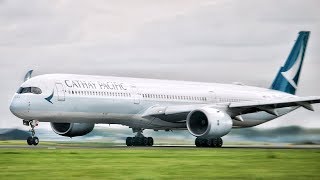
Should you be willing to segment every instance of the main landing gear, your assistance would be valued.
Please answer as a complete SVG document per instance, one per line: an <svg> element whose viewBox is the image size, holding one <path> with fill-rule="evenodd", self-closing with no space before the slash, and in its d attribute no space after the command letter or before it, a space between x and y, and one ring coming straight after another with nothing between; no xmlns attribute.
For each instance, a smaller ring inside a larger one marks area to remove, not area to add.
<svg viewBox="0 0 320 180"><path fill-rule="evenodd" d="M133 129L134 134L136 131L137 133L135 137L127 137L126 140L126 145L129 146L152 146L154 141L152 137L144 137L142 133L144 131L141 129Z"/></svg>
<svg viewBox="0 0 320 180"><path fill-rule="evenodd" d="M220 138L202 138L198 137L195 139L195 143L196 147L222 147L223 143L223 142L222 138L218 137Z"/></svg>
<svg viewBox="0 0 320 180"><path fill-rule="evenodd" d="M27 144L30 145L34 145L34 146L38 145L39 141L39 138L35 136L35 132L34 128L38 125L38 121L34 120L29 121L25 120L23 120L23 124L27 126L29 126L32 128L29 130L31 133L31 137L30 135L27 139Z"/></svg>

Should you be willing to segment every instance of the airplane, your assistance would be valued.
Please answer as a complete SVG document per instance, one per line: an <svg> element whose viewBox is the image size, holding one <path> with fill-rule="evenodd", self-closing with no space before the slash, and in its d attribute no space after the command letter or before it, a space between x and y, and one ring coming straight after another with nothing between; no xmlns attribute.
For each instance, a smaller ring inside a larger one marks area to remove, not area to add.
<svg viewBox="0 0 320 180"><path fill-rule="evenodd" d="M23 124L31 127L31 135L27 140L28 145L35 145L39 144L39 138L35 136L35 128L39 122L50 122L52 130L58 135L70 137L81 136L88 134L94 129L95 124L118 124L130 127L136 136L126 138L126 146L152 146L154 142L152 137L143 136L143 130L147 129L168 131L173 130L186 130L196 137L195 142L196 147L222 147L223 143L222 137L230 132L234 128L244 128L256 126L287 114L301 107L314 112L312 104L320 103L320 96L299 97L295 95L297 89L310 32L301 30L286 61L277 74L270 88L264 88L249 86L240 83L232 84L224 84L151 79L103 76L64 74L46 74L32 77L32 70L25 75L25 80L13 97L10 107L12 113L23 120Z"/></svg>

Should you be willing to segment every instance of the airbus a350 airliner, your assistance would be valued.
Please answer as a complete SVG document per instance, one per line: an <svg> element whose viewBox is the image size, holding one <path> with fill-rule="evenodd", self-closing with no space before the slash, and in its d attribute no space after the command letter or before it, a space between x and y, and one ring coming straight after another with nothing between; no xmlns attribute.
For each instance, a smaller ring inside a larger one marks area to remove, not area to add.
<svg viewBox="0 0 320 180"><path fill-rule="evenodd" d="M35 135L35 128L39 122L50 122L53 131L59 135L71 137L85 135L92 131L95 124L119 124L131 127L136 136L126 138L126 146L153 146L153 137L143 137L143 129L164 130L187 130L196 137L195 142L196 147L221 147L223 142L221 137L229 133L232 128L239 128L252 127L269 121L293 111L301 107L313 111L312 104L320 102L320 97L299 97L295 95L297 89L310 31L301 31L286 61L277 74L270 88L263 88L248 86L241 84L222 84L164 80L101 76L62 74L48 74L31 77L32 70L26 74L25 81L14 95L10 107L12 113L23 120L24 125L31 126L32 135L27 140L28 145L37 145L40 141Z"/></svg>

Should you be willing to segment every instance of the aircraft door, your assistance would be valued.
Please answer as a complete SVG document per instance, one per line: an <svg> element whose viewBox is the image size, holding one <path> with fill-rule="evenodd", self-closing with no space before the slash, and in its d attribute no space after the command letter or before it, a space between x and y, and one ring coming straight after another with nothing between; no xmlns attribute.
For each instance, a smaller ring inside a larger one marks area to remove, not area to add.
<svg viewBox="0 0 320 180"><path fill-rule="evenodd" d="M209 100L208 98L209 102L215 103L216 101L217 103L216 96L216 95L214 91L209 91Z"/></svg>
<svg viewBox="0 0 320 180"><path fill-rule="evenodd" d="M57 91L58 101L65 101L65 92L64 87L62 83L57 83L55 84Z"/></svg>
<svg viewBox="0 0 320 180"><path fill-rule="evenodd" d="M134 104L140 104L140 95L138 90L136 86L132 85L131 87L132 91L132 95Z"/></svg>

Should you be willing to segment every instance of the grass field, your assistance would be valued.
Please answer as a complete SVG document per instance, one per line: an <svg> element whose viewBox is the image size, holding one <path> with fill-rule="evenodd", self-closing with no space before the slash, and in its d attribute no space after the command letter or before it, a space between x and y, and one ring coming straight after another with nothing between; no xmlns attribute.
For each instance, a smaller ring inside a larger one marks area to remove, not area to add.
<svg viewBox="0 0 320 180"><path fill-rule="evenodd" d="M75 148L65 149L24 148L16 149L0 149L0 180L15 179L211 179L215 178L246 179L320 179L320 150L304 149L247 149L229 148L225 149L195 148L132 148L120 147L118 148L93 148L79 149Z"/></svg>

